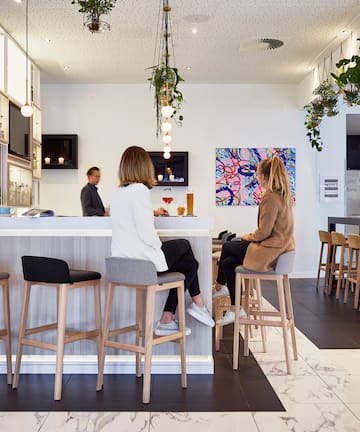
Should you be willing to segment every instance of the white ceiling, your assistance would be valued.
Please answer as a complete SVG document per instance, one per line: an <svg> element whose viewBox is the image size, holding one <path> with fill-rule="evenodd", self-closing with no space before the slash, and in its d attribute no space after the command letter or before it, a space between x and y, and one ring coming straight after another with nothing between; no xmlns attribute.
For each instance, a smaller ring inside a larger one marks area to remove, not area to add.
<svg viewBox="0 0 360 432"><path fill-rule="evenodd" d="M187 83L299 83L308 72L307 66L315 64L322 60L323 53L338 47L342 39L348 37L342 30L353 31L359 27L360 0L170 0L176 66ZM29 0L29 54L42 71L42 82L55 83L145 83L150 72L145 69L153 64L157 23L160 0L119 0L110 14L111 31L103 34L92 34L83 28L83 18L76 5L72 5L70 0ZM0 0L0 24L21 46L25 48L25 0L20 4L12 0ZM254 43L260 38L274 38L284 40L284 46L276 50L262 50ZM192 34L192 27L197 27L197 34ZM70 66L69 70L64 70L64 66ZM51 43L44 42L47 37Z"/></svg>

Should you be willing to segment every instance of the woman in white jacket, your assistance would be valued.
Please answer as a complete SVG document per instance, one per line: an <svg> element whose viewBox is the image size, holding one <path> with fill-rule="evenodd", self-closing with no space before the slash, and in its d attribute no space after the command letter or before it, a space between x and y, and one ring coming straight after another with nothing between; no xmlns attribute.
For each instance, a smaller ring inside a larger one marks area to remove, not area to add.
<svg viewBox="0 0 360 432"><path fill-rule="evenodd" d="M110 212L112 220L112 256L126 257L144 259L153 262L158 272L172 271L184 273L185 277L185 289L189 290L192 302L187 311L192 316L204 324L212 327L214 322L203 302L200 291L197 273L198 263L195 258L189 242L184 239L172 240L162 243L157 235L154 225L154 216L150 194L150 189L156 184L153 165L147 151L140 147L133 146L126 149L122 156L119 167L119 186L113 193L110 208ZM178 304L176 289L171 289L164 307L163 313L155 328L155 335L165 335L178 331L178 322L173 318ZM190 328L187 333L190 334Z"/></svg>

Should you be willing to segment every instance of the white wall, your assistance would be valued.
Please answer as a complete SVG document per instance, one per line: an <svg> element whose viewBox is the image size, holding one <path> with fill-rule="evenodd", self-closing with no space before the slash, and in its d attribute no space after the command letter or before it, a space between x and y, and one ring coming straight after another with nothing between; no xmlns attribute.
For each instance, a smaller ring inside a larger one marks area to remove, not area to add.
<svg viewBox="0 0 360 432"><path fill-rule="evenodd" d="M296 206L294 210L296 227L297 256L295 272L300 276L313 275L317 266L318 248L317 231L322 223L318 198L318 175L316 166L321 163L319 157L307 142L304 127L304 112L297 108L297 86L285 85L183 85L185 101L183 106L184 124L182 128L173 128L173 150L189 151L189 175L190 187L195 191L195 212L200 215L213 215L215 222L214 235L225 228L239 234L249 232L256 227L257 207L215 207L215 147L296 147L297 169ZM92 165L99 165L102 169L100 192L105 204L109 203L111 192L116 184L116 176L119 158L123 150L130 145L144 146L148 150L161 150L162 146L155 136L155 112L153 106L153 94L147 85L49 85L42 85L43 133L77 133L79 137L79 169L66 171L52 170L43 172L41 184L41 208L53 208L57 214L70 215L81 215L79 196L81 187L86 183L86 169ZM161 188L154 188L153 193L154 208L160 205ZM174 188L180 198L185 192L185 188Z"/></svg>

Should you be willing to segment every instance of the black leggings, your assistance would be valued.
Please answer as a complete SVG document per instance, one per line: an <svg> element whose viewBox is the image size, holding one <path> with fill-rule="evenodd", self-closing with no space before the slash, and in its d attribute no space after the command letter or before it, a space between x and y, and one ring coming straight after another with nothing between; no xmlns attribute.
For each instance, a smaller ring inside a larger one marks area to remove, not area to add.
<svg viewBox="0 0 360 432"><path fill-rule="evenodd" d="M248 247L251 242L244 240L234 241L229 241L224 243L218 265L218 270L217 283L224 285L226 282L230 295L231 301L231 305L235 305L235 268L239 265L243 264L246 253Z"/></svg>
<svg viewBox="0 0 360 432"><path fill-rule="evenodd" d="M199 265L193 253L190 243L184 239L174 239L162 243L162 250L165 256L168 267L168 271L173 272L179 272L185 274L185 282L184 280L185 290L188 289L191 297L193 297L200 294L199 282L198 279L197 272ZM164 308L164 312L170 312L175 313L178 304L177 289L173 287L169 292Z"/></svg>

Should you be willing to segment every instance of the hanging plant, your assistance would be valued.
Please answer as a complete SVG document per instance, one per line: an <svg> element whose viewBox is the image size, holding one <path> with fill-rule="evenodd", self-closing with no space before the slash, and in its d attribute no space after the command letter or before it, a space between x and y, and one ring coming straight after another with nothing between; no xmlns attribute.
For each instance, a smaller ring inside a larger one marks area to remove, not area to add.
<svg viewBox="0 0 360 432"><path fill-rule="evenodd" d="M184 81L182 77L178 73L178 69L167 65L163 62L158 65L147 68L152 70L152 73L148 80L151 86L155 88L154 105L156 110L157 128L157 135L159 134L161 126L161 108L168 105L173 108L173 113L171 117L174 119L177 125L182 125L183 117L180 113L183 97L182 93L177 87L180 82Z"/></svg>
<svg viewBox="0 0 360 432"><path fill-rule="evenodd" d="M110 13L110 12L115 6L117 0L72 0L71 4L78 4L81 8L77 11L85 15L84 24L85 28L86 27L93 33L103 32L105 30L110 30L110 24L100 19L101 15L105 15Z"/></svg>
<svg viewBox="0 0 360 432"><path fill-rule="evenodd" d="M332 117L338 114L337 104L338 100L338 90L336 86L325 79L312 93L317 97L305 107L306 113L305 125L307 130L307 135L312 147L318 151L322 151L323 145L320 134L320 125L324 116Z"/></svg>
<svg viewBox="0 0 360 432"><path fill-rule="evenodd" d="M348 59L344 58L339 61L335 66L340 70L337 74L332 73L331 75L337 84L343 97L345 103L349 106L360 105L360 56L355 55Z"/></svg>

